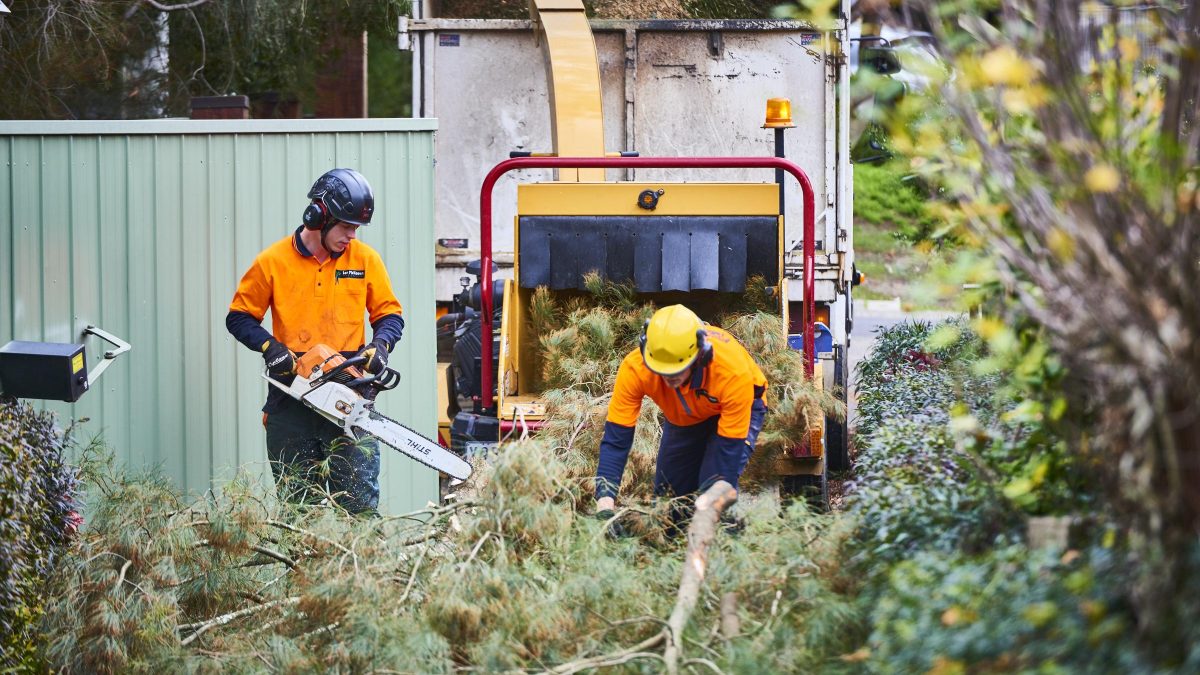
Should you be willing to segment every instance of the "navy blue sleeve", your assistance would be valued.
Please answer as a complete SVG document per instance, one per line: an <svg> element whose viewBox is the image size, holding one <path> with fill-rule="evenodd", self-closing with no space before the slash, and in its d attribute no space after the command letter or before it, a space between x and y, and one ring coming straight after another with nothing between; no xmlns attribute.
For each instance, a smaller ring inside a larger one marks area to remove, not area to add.
<svg viewBox="0 0 1200 675"><path fill-rule="evenodd" d="M401 339L405 323L401 314L390 314L380 318L379 320L372 324L373 334L373 341L377 339L382 339L387 343L389 353Z"/></svg>
<svg viewBox="0 0 1200 675"><path fill-rule="evenodd" d="M226 328L237 340L250 349L256 352L262 353L262 345L274 337L262 327L261 323L250 314L239 311L230 311L226 318Z"/></svg>
<svg viewBox="0 0 1200 675"><path fill-rule="evenodd" d="M616 497L626 465L629 451L633 442L635 428L623 426L610 422L606 422L600 449L596 480L596 498L609 497Z"/></svg>
<svg viewBox="0 0 1200 675"><path fill-rule="evenodd" d="M714 469L717 475L728 482L736 489L740 475L748 459L751 448L744 439L728 438L717 434L715 444L716 460Z"/></svg>

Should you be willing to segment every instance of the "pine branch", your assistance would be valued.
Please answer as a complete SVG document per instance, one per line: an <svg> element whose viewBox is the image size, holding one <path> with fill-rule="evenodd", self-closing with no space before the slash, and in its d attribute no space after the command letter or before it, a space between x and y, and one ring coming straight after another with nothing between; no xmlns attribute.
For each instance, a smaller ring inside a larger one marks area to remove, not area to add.
<svg viewBox="0 0 1200 675"><path fill-rule="evenodd" d="M564 664L544 672L550 675L568 675L585 670L619 665L636 659L649 658L663 659L663 657L655 653L642 651L658 645L666 639L667 631L664 630L638 644L611 654L584 659Z"/></svg>
<svg viewBox="0 0 1200 675"><path fill-rule="evenodd" d="M301 599L299 595L258 605L222 615L206 621L178 626L176 630L181 632L190 630L194 630L188 637L181 640L181 646L185 646L195 641L198 637L212 628L225 625L237 619L268 609L279 606L298 604Z"/></svg>
<svg viewBox="0 0 1200 675"><path fill-rule="evenodd" d="M678 672L678 663L682 633L697 603L701 584L706 573L709 547L716 533L719 520L723 511L737 501L738 493L728 482L718 481L697 499L694 515L688 529L688 546L675 606L668 623L669 640L664 655L667 671L673 675Z"/></svg>

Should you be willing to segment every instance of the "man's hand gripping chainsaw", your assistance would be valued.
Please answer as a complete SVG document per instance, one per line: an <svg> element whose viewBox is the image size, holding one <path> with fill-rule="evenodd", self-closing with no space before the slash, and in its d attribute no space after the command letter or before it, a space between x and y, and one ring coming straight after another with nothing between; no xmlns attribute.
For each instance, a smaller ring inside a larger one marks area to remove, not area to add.
<svg viewBox="0 0 1200 675"><path fill-rule="evenodd" d="M297 364L297 374L290 386L273 379L264 371L263 376L269 383L316 411L339 427L345 435L357 440L369 435L423 464L461 480L467 479L472 471L472 465L435 442L374 410L374 394L394 388L399 383L400 373L388 367L376 375L365 373L358 367L367 359L361 356L346 358L328 346L320 344L307 351Z"/></svg>

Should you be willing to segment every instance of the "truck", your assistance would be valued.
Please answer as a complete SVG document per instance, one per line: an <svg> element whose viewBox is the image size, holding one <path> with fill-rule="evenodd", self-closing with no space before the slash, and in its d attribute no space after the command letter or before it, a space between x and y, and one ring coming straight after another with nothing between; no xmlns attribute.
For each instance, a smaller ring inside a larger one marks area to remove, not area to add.
<svg viewBox="0 0 1200 675"><path fill-rule="evenodd" d="M523 318L530 296L538 285L564 295L578 292L588 271L630 283L655 304L684 302L703 315L757 273L778 289L781 326L823 385L845 399L848 377L847 356L853 321L852 289L859 277L854 267L846 11L829 27L784 20L588 20L580 0L532 0L530 20L443 19L419 14L400 22L400 45L413 50L413 115L438 118L435 179L440 358L441 439L465 454L492 446L513 424L536 425L543 412L531 370L536 339ZM817 487L824 496L827 471L849 468L847 422L829 418L778 465L783 484Z"/></svg>

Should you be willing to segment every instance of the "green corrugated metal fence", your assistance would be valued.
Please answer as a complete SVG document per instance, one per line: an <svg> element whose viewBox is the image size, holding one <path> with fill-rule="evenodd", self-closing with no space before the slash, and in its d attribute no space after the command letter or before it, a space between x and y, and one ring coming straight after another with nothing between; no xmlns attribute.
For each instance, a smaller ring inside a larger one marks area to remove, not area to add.
<svg viewBox="0 0 1200 675"><path fill-rule="evenodd" d="M64 421L88 417L83 434L100 434L125 466L156 468L197 494L243 467L268 477L260 409L265 396L261 358L238 344L225 330L224 319L237 282L258 251L298 227L309 187L317 176L334 166L355 167L369 179L376 194L376 215L359 236L382 254L408 325L390 363L404 375L399 388L380 397L380 410L435 438L436 428L434 315L433 150L434 119L211 121L169 120L94 122L0 122L0 345L11 340L78 342L84 328L91 323L133 344L77 404L46 403ZM437 495L436 473L384 448L381 510L394 513L418 508ZM89 369L103 353L104 344L92 337L86 341Z"/></svg>

